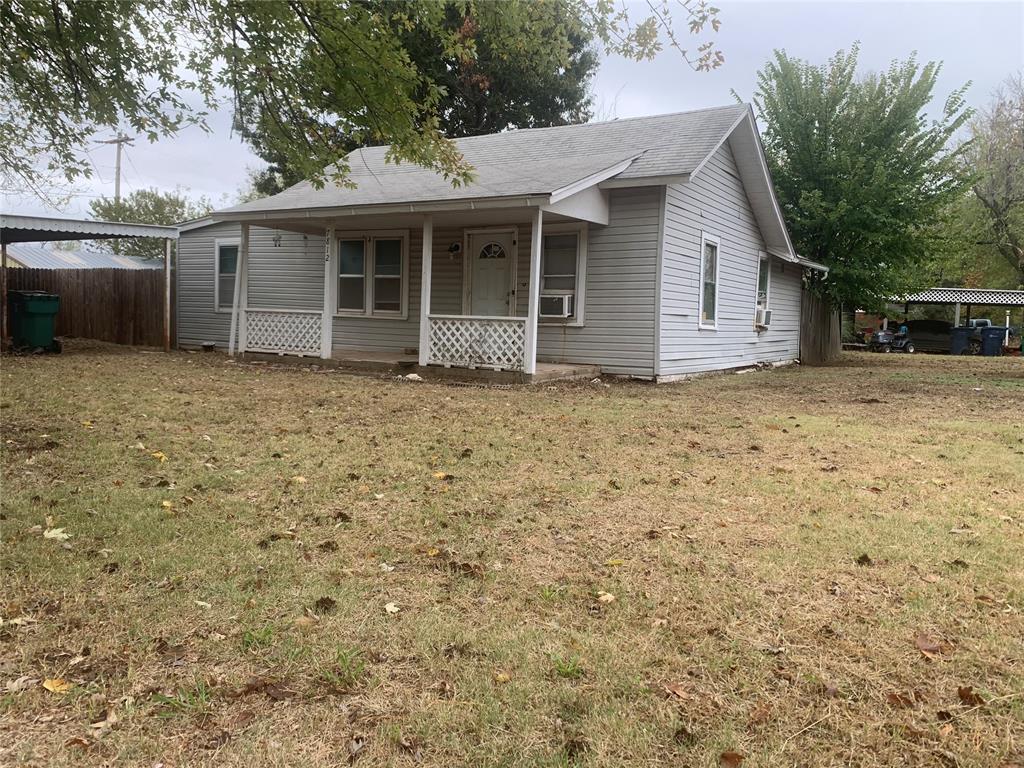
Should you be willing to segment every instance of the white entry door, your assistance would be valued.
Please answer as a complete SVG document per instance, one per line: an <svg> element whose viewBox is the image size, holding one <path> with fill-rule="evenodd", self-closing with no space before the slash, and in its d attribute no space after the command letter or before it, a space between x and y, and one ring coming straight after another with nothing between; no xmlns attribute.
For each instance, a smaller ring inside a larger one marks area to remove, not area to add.
<svg viewBox="0 0 1024 768"><path fill-rule="evenodd" d="M477 316L508 316L512 314L513 305L512 286L514 247L514 233L509 231L473 232L468 237L469 312Z"/></svg>

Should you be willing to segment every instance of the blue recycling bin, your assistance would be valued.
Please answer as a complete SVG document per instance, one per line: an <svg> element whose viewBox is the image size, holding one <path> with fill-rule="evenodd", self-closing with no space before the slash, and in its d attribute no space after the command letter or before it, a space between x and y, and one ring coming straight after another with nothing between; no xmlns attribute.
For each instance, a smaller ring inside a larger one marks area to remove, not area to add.
<svg viewBox="0 0 1024 768"><path fill-rule="evenodd" d="M950 329L950 355L964 355L970 353L970 342L974 329L970 327L962 326L955 326Z"/></svg>
<svg viewBox="0 0 1024 768"><path fill-rule="evenodd" d="M1005 339L1006 327L994 326L982 328L981 333L982 355L987 356L998 356L1002 355L1004 339Z"/></svg>

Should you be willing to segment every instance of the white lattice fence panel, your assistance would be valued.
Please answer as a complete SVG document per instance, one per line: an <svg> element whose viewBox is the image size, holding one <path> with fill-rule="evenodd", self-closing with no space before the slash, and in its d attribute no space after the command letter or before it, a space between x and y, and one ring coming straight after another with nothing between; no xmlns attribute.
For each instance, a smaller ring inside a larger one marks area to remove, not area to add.
<svg viewBox="0 0 1024 768"><path fill-rule="evenodd" d="M430 318L429 363L465 367L490 367L511 370L523 370L525 338L525 318L500 319L496 318Z"/></svg>
<svg viewBox="0 0 1024 768"><path fill-rule="evenodd" d="M321 313L277 312L247 310L245 314L246 318L246 350L275 353L304 354L314 354L319 355L321 347Z"/></svg>

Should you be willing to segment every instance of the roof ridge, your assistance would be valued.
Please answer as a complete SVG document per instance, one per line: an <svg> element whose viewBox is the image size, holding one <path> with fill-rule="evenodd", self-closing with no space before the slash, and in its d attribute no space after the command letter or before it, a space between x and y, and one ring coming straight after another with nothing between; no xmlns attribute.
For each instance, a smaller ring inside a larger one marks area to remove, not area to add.
<svg viewBox="0 0 1024 768"><path fill-rule="evenodd" d="M739 107L750 108L749 102L739 102L738 103L649 115L644 115L581 123L567 123L562 125L542 126L527 128L512 128L498 132L460 137L448 137L454 141L459 142L483 139L508 134L531 133L543 131L572 128L580 128L646 120L696 114L704 112L725 110ZM383 147L387 145L379 145Z"/></svg>

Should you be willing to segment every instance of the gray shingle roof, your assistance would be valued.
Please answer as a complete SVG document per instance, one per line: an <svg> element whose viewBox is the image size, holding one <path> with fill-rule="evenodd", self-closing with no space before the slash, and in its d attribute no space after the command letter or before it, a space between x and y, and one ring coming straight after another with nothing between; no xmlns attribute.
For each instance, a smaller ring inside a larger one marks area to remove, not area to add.
<svg viewBox="0 0 1024 768"><path fill-rule="evenodd" d="M625 179L680 175L692 172L726 137L728 132L749 109L745 104L727 106L680 113L585 124L520 130L460 139L456 143L468 162L475 166L475 181L459 188L431 170L409 164L398 165L385 163L386 147L363 148L348 155L354 189L329 184L319 191L306 181L273 196L236 206L220 212L261 212L387 204L443 201L548 194L632 159L630 165L615 178Z"/></svg>

